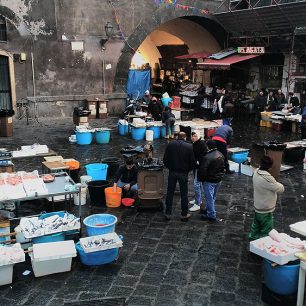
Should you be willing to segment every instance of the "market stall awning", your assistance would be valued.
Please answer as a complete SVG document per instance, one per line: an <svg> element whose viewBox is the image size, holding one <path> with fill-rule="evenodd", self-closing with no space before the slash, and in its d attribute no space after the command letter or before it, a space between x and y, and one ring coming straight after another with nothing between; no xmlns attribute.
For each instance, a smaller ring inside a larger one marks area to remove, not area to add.
<svg viewBox="0 0 306 306"><path fill-rule="evenodd" d="M203 51L203 52L194 53L190 54L180 55L181 56L176 56L175 59L197 59L204 58L202 59L208 58L211 54L207 52Z"/></svg>
<svg viewBox="0 0 306 306"><path fill-rule="evenodd" d="M209 69L213 69L228 70L232 64L252 59L257 57L260 55L244 55L234 54L236 55L229 56L225 58L219 60L211 59L207 59L202 63L198 63L196 64L200 67L198 68Z"/></svg>

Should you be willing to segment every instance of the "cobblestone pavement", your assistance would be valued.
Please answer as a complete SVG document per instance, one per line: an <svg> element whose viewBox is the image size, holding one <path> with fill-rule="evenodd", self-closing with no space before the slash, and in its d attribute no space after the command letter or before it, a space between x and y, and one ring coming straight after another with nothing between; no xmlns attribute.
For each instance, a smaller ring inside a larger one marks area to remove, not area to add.
<svg viewBox="0 0 306 306"><path fill-rule="evenodd" d="M259 258L249 253L247 235L252 217L252 181L249 176L235 174L225 177L217 197L216 205L219 221L213 225L200 220L199 213L194 213L187 223L180 222L179 193L175 195L175 210L171 221L165 222L161 212L154 210L136 212L135 208L122 208L111 211L121 219L115 230L124 236L124 246L117 262L108 265L92 267L82 266L78 259L74 259L71 272L35 278L33 273L23 277L22 272L31 269L30 262L15 265L13 284L0 287L0 305L62 305L66 302L95 299L100 300L105 297L125 297L129 305L214 305L265 305L261 301L262 266ZM100 161L104 157L120 155L119 149L127 144L137 143L125 137L119 137L114 130L111 144L101 145L78 146L69 144L68 137L73 131L72 118L64 119L43 119L41 125L31 123L28 127L23 121L15 122L14 138L0 138L0 146L10 149L35 143L46 144L65 158L73 157L81 162L81 174L84 174L84 164ZM301 195L306 195L305 175L300 164L293 170L281 174L280 181L285 184L286 192L280 197L275 214L275 229L289 233L289 224L305 219L306 205ZM266 128L256 128L251 121L234 124L235 138L232 146L249 147L252 140L297 140L300 135L287 132L276 132ZM40 169L41 159L34 158L15 162L17 170L29 170ZM44 203L36 202L22 204L22 213L26 214L45 209ZM162 157L166 143L166 140L156 140L154 144L156 155ZM116 119L94 120L94 126L107 126L115 128ZM193 191L190 179L189 198L193 198ZM97 301L89 305L100 305Z"/></svg>

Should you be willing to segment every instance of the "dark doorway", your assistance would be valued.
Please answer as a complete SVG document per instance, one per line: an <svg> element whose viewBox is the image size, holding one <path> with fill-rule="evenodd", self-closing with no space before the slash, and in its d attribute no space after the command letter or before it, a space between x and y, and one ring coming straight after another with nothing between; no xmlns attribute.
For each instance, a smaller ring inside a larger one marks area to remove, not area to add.
<svg viewBox="0 0 306 306"><path fill-rule="evenodd" d="M10 82L9 64L8 57L6 56L0 56L0 109L12 109L11 89Z"/></svg>

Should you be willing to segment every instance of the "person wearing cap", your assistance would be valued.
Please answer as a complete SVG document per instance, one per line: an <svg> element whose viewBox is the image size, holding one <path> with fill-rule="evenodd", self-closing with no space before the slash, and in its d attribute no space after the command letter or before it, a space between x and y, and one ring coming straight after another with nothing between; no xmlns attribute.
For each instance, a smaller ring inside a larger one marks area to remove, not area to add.
<svg viewBox="0 0 306 306"><path fill-rule="evenodd" d="M161 116L163 109L163 107L161 103L159 102L155 96L153 96L148 106L148 114L149 114L153 117L154 121L161 121Z"/></svg>
<svg viewBox="0 0 306 306"><path fill-rule="evenodd" d="M192 205L189 209L190 212L194 212L200 210L202 202L202 198L201 185L197 178L197 173L201 157L202 158L207 151L207 146L205 140L202 139L196 132L192 132L191 134L191 138L193 149L195 160L195 166L193 171L194 177L194 181L193 183L195 196L194 200L188 202Z"/></svg>
<svg viewBox="0 0 306 306"><path fill-rule="evenodd" d="M144 97L142 98L142 102L147 105L150 103L151 99L150 91L148 90L146 90L145 93Z"/></svg>
<svg viewBox="0 0 306 306"><path fill-rule="evenodd" d="M259 168L255 170L253 177L254 201L254 217L253 221L249 235L249 240L255 240L263 237L268 236L269 232L273 229L273 213L276 207L277 195L279 193L284 193L284 186L280 183L276 181L274 177L270 173L273 164L273 160L268 156L262 156L261 163Z"/></svg>

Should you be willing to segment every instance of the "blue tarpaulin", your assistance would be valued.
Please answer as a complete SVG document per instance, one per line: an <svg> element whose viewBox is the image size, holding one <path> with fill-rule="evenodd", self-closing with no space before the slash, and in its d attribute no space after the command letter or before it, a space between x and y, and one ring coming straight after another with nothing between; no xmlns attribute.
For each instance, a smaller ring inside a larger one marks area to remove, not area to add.
<svg viewBox="0 0 306 306"><path fill-rule="evenodd" d="M142 70L136 70L130 69L129 71L127 83L127 94L129 97L136 98L138 97L141 98L144 96L146 90L150 90L151 77L150 73L150 69Z"/></svg>

